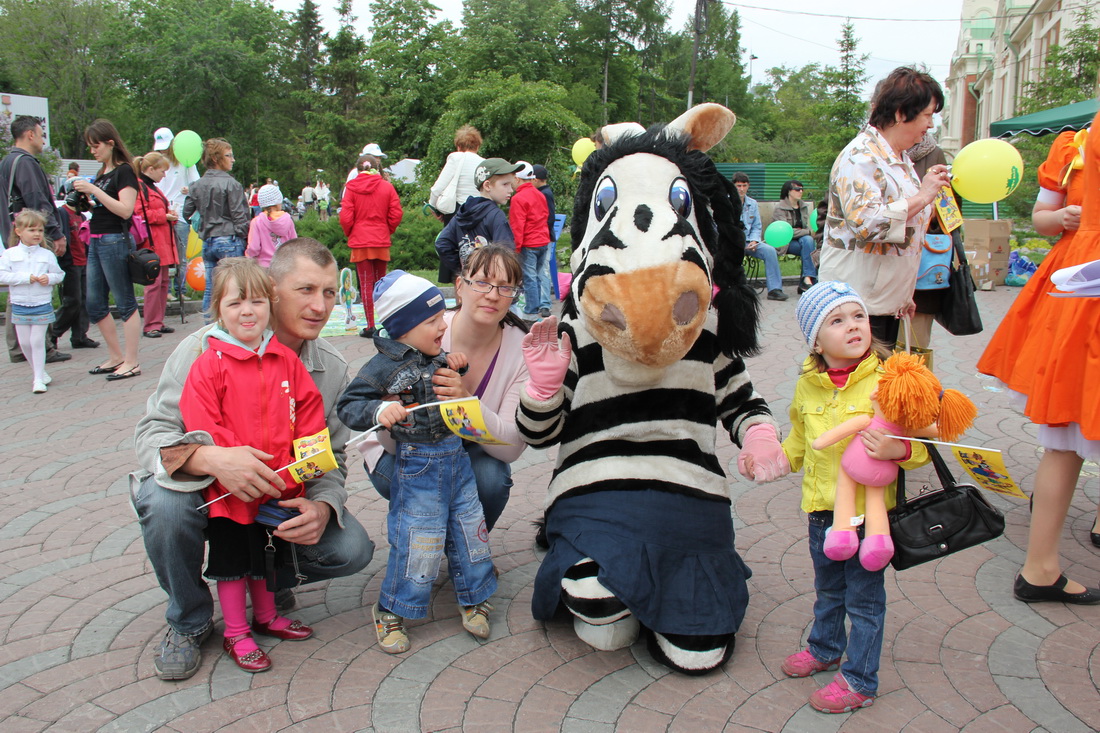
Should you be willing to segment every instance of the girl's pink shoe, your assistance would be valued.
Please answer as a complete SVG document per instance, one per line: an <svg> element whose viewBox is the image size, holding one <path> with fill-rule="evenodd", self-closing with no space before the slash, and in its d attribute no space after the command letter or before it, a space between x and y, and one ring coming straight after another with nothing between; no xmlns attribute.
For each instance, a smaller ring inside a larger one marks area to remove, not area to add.
<svg viewBox="0 0 1100 733"><path fill-rule="evenodd" d="M830 528L827 532L823 544L823 553L830 559L836 561L844 561L854 556L859 548L859 542L856 530L837 530Z"/></svg>
<svg viewBox="0 0 1100 733"><path fill-rule="evenodd" d="M865 537L859 548L859 557L861 565L870 572L876 572L885 568L889 563L894 553L894 546L890 535L870 535Z"/></svg>

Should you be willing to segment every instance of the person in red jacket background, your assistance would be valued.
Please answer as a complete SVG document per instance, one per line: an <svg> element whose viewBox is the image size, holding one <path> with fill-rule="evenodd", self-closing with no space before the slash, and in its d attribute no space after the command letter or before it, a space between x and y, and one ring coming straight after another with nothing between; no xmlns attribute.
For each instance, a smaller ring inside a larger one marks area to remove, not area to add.
<svg viewBox="0 0 1100 733"><path fill-rule="evenodd" d="M140 189L134 212L145 219L149 232L149 241L144 246L153 249L160 259L160 273L156 281L144 289L144 313L143 336L158 339L162 334L175 332L173 328L164 324L170 278L169 269L179 263L177 244L173 228L178 218L177 212L171 210L167 199L156 185L163 179L171 164L166 156L154 151L135 159L134 163L140 173Z"/></svg>
<svg viewBox="0 0 1100 733"><path fill-rule="evenodd" d="M550 316L550 287L548 261L551 251L548 227L548 205L544 194L532 184L535 177L533 166L521 160L522 167L516 174L520 184L510 203L509 220L517 250L522 266L525 299L524 320L533 321Z"/></svg>
<svg viewBox="0 0 1100 733"><path fill-rule="evenodd" d="M403 212L395 187L380 175L381 163L378 157L371 155L362 155L358 164L359 175L347 183L341 204L340 224L348 240L352 261L356 266L361 297L368 325L359 334L367 339L373 337L376 329L373 301L374 284L384 277L390 256L391 236L402 220Z"/></svg>

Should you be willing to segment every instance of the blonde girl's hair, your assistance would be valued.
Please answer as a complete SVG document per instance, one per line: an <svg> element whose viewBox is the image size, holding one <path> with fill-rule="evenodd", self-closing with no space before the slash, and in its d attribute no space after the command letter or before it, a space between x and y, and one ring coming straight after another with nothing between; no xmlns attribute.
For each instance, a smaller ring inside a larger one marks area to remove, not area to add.
<svg viewBox="0 0 1100 733"><path fill-rule="evenodd" d="M33 227L41 227L45 229L48 219L44 213L33 209L25 208L15 215L13 223L14 229L23 229ZM46 247L46 241L44 237L39 246Z"/></svg>
<svg viewBox="0 0 1100 733"><path fill-rule="evenodd" d="M212 138L204 141L204 148L202 158L202 162L205 167L223 170L227 155L232 149L231 145L225 138Z"/></svg>
<svg viewBox="0 0 1100 733"><path fill-rule="evenodd" d="M809 355L811 362L806 370L807 373L828 371L829 367L825 359L823 354L811 350ZM879 339L872 337L870 351L882 361L890 357L892 351L892 347Z"/></svg>
<svg viewBox="0 0 1100 733"><path fill-rule="evenodd" d="M211 301L211 316L220 322L220 304L226 293L228 284L232 279L238 290L238 297L244 298L250 295L263 295L270 300L274 294L272 278L254 259L246 257L223 258L218 264L214 273L214 283Z"/></svg>
<svg viewBox="0 0 1100 733"><path fill-rule="evenodd" d="M134 159L134 165L139 173L143 173L147 170L151 169L164 168L170 168L171 162L166 155L156 151L152 151Z"/></svg>

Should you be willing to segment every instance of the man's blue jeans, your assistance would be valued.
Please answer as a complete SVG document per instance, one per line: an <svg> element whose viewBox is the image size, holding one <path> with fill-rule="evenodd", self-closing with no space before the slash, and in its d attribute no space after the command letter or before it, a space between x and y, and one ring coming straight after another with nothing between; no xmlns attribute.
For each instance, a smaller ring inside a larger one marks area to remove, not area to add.
<svg viewBox="0 0 1100 733"><path fill-rule="evenodd" d="M541 309L550 309L550 292L548 270L548 258L551 252L551 248L548 244L540 247L522 247L520 252L525 300L524 313L528 315L537 315Z"/></svg>
<svg viewBox="0 0 1100 733"><path fill-rule="evenodd" d="M497 588L483 510L478 499L473 472L460 438L453 436L436 443L397 443L397 478L392 490L387 526L391 549L379 598L380 605L403 617L415 619L427 616L433 584L438 575L441 560L445 553L458 604L472 606L487 600Z"/></svg>
<svg viewBox="0 0 1100 733"><path fill-rule="evenodd" d="M746 250L747 255L763 261L765 270L766 287L768 292L782 289L782 278L779 265L777 252L775 248L764 242L759 242L755 248L750 250Z"/></svg>
<svg viewBox="0 0 1100 733"><path fill-rule="evenodd" d="M213 614L213 600L207 583L202 576L207 515L197 508L203 501L202 492L180 492L162 488L151 476L131 488L131 502L138 516L146 549L159 583L168 595L167 622L180 635L196 635L209 625ZM332 518L317 545L296 545L300 571L311 582L352 575L366 567L373 556L374 544L363 527L351 514L343 510L343 528ZM276 569L279 587L291 588L297 585L293 567Z"/></svg>
<svg viewBox="0 0 1100 733"><path fill-rule="evenodd" d="M178 257L179 263L173 285L177 294L183 285L187 268L188 262L186 255L186 251L191 229L189 222L180 218L173 226L177 247Z"/></svg>
<svg viewBox="0 0 1100 733"><path fill-rule="evenodd" d="M244 256L246 245L244 240L236 236L220 236L204 240L202 254L205 267L206 281L203 302L203 309L207 324L212 320L209 315L213 289L214 271L219 261L224 258Z"/></svg>
<svg viewBox="0 0 1100 733"><path fill-rule="evenodd" d="M815 572L816 600L814 606L814 621L808 640L808 650L818 661L827 662L848 655L840 668L851 690L873 697L877 694L879 669L884 632L886 601L883 570L871 572L863 568L857 555L846 561L832 561L824 555L823 546L826 529L833 525L832 512L820 511L809 514L809 549ZM846 615L851 625L850 637L846 635L845 624Z"/></svg>
<svg viewBox="0 0 1100 733"><path fill-rule="evenodd" d="M128 263L129 254L135 249L129 233L113 233L93 237L88 244L86 272L87 282L87 293L85 305L91 323L98 323L110 315L108 295L113 295L121 322L127 321L138 309Z"/></svg>
<svg viewBox="0 0 1100 733"><path fill-rule="evenodd" d="M478 496L483 509L488 529L492 530L505 508L510 496L510 490L513 484L510 465L486 453L484 447L475 443L463 441L463 446L469 456L470 462L476 481ZM377 492L388 501L391 496L391 489L396 459L394 455L387 452L377 462L373 471L368 472L369 477Z"/></svg>
<svg viewBox="0 0 1100 733"><path fill-rule="evenodd" d="M812 259L812 254L816 247L812 237L807 235L791 240L786 253L794 255L800 255L801 259L801 277L817 277L817 268Z"/></svg>

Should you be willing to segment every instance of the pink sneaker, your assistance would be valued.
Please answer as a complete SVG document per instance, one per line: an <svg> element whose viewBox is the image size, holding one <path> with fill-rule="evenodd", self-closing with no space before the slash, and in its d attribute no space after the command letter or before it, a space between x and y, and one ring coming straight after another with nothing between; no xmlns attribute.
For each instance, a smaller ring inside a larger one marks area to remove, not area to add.
<svg viewBox="0 0 1100 733"><path fill-rule="evenodd" d="M851 690L842 674L838 673L828 685L816 691L810 696L809 703L816 710L826 713L844 713L851 712L857 709L871 706L874 701L874 697L863 695Z"/></svg>
<svg viewBox="0 0 1100 733"><path fill-rule="evenodd" d="M840 658L824 663L817 660L807 649L803 650L787 657L782 664L782 670L787 676L797 678L806 677L818 672L835 670L839 668Z"/></svg>
<svg viewBox="0 0 1100 733"><path fill-rule="evenodd" d="M859 540L856 530L837 530L829 529L823 541L823 553L830 559L836 561L844 561L854 556L859 548Z"/></svg>
<svg viewBox="0 0 1100 733"><path fill-rule="evenodd" d="M865 537L859 548L859 559L862 566L869 572L876 572L882 570L889 564L894 552L894 545L890 535L870 535Z"/></svg>

